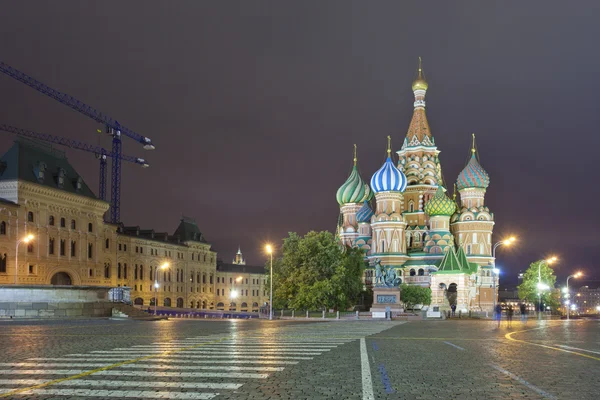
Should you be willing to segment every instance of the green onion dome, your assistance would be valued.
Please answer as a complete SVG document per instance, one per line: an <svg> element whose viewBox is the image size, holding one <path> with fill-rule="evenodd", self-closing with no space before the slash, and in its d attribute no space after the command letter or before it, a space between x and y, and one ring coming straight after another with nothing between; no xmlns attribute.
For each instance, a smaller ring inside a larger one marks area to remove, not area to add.
<svg viewBox="0 0 600 400"><path fill-rule="evenodd" d="M446 196L444 188L442 186L438 186L438 188L434 196L429 200L425 206L424 211L430 216L450 216L455 213L456 207L455 202Z"/></svg>
<svg viewBox="0 0 600 400"><path fill-rule="evenodd" d="M346 181L338 190L336 194L336 199L339 205L350 203L361 203L372 198L373 195L369 186L362 179L358 171L357 164L356 145L354 145L354 165L350 174L350 175Z"/></svg>

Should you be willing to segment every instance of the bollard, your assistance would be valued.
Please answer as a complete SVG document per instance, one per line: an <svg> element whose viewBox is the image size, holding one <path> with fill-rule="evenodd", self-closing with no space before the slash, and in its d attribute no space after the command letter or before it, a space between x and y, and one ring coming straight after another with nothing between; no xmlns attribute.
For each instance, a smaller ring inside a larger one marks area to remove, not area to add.
<svg viewBox="0 0 600 400"><path fill-rule="evenodd" d="M310 311L306 310L306 316L307 320L309 317L309 312Z"/></svg>
<svg viewBox="0 0 600 400"><path fill-rule="evenodd" d="M281 317L282 319L284 315L284 311L282 308L281 313Z"/></svg>
<svg viewBox="0 0 600 400"><path fill-rule="evenodd" d="M325 310L323 310L322 313L322 319L325 319Z"/></svg>
<svg viewBox="0 0 600 400"><path fill-rule="evenodd" d="M295 314L295 310L292 310L292 313L291 318L294 319Z"/></svg>
<svg viewBox="0 0 600 400"><path fill-rule="evenodd" d="M359 311L356 311L356 320L359 320Z"/></svg>
<svg viewBox="0 0 600 400"><path fill-rule="evenodd" d="M462 310L459 310L459 314L458 315L460 320L462 317Z"/></svg>
<svg viewBox="0 0 600 400"><path fill-rule="evenodd" d="M340 314L339 309L336 313L336 319L339 320L340 318Z"/></svg>

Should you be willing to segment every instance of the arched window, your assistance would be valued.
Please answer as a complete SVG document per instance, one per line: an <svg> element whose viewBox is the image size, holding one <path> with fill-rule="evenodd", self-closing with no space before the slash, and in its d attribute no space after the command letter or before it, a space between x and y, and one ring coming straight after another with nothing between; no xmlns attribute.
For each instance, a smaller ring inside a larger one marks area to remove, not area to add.
<svg viewBox="0 0 600 400"><path fill-rule="evenodd" d="M76 228L76 222L73 218L73 220L71 220L71 229L75 230Z"/></svg>
<svg viewBox="0 0 600 400"><path fill-rule="evenodd" d="M414 202L411 200L409 203L409 212L414 212Z"/></svg>
<svg viewBox="0 0 600 400"><path fill-rule="evenodd" d="M206 274L203 274L202 277L202 283L205 284L206 284Z"/></svg>
<svg viewBox="0 0 600 400"><path fill-rule="evenodd" d="M151 280L155 279L153 272L153 268L154 267L150 266L149 271L149 279Z"/></svg>
<svg viewBox="0 0 600 400"><path fill-rule="evenodd" d="M127 265L128 264L124 263L123 270L123 275L124 279L127 279Z"/></svg>
<svg viewBox="0 0 600 400"><path fill-rule="evenodd" d="M29 253L33 253L34 250L33 243L28 243L27 248L27 252Z"/></svg>
<svg viewBox="0 0 600 400"><path fill-rule="evenodd" d="M424 268L423 270L422 268L418 270L418 276L424 276Z"/></svg>
<svg viewBox="0 0 600 400"><path fill-rule="evenodd" d="M29 211L31 212L28 212L28 214L27 218L28 222L34 222L34 216L33 212Z"/></svg>
<svg viewBox="0 0 600 400"><path fill-rule="evenodd" d="M134 269L134 279L137 280L138 278L138 266L139 265L135 264Z"/></svg>
<svg viewBox="0 0 600 400"><path fill-rule="evenodd" d="M110 278L110 263L105 263L104 268L104 274L105 278Z"/></svg>
<svg viewBox="0 0 600 400"><path fill-rule="evenodd" d="M144 269L143 265L140 265L139 273L140 279L141 280L145 279L144 278Z"/></svg>
<svg viewBox="0 0 600 400"><path fill-rule="evenodd" d="M93 225L90 221L90 223L88 223L88 232L91 232L89 233L93 232Z"/></svg>
<svg viewBox="0 0 600 400"><path fill-rule="evenodd" d="M0 255L0 273L6 273L7 271L7 255L8 254L4 253Z"/></svg>
<svg viewBox="0 0 600 400"><path fill-rule="evenodd" d="M108 238L106 239L105 240L105 248L108 249L109 249L110 245L110 242Z"/></svg>
<svg viewBox="0 0 600 400"><path fill-rule="evenodd" d="M117 274L117 278L120 279L121 279L122 273L122 268L121 263L118 263Z"/></svg>
<svg viewBox="0 0 600 400"><path fill-rule="evenodd" d="M410 276L415 276L415 271L416 270L412 269L410 271Z"/></svg>
<svg viewBox="0 0 600 400"><path fill-rule="evenodd" d="M60 221L60 226L64 228L65 226L66 228L66 222L65 218L61 218Z"/></svg>
<svg viewBox="0 0 600 400"><path fill-rule="evenodd" d="M54 226L55 225L55 221L54 216L50 215L52 216L49 216L49 224L50 226Z"/></svg>

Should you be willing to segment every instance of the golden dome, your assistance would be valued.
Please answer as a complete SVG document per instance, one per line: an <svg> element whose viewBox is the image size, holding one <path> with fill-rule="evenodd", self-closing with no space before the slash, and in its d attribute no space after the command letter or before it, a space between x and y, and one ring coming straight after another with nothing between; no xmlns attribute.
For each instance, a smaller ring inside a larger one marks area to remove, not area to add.
<svg viewBox="0 0 600 400"><path fill-rule="evenodd" d="M428 84L424 77L422 70L421 62L421 58L419 57L418 77L417 78L412 84L412 89L413 91L420 90L425 90L425 92L428 88Z"/></svg>

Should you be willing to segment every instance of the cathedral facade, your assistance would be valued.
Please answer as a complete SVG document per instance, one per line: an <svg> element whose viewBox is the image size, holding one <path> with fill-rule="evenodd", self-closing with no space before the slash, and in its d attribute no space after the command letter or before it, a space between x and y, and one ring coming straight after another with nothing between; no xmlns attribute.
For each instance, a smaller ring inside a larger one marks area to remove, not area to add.
<svg viewBox="0 0 600 400"><path fill-rule="evenodd" d="M378 261L383 266L392 266L403 283L430 287L432 291L432 306L448 307L455 303L458 310L492 310L497 283L493 274L492 239L494 216L485 204L485 195L490 182L488 174L479 163L473 135L470 160L457 178L452 199L448 195L444 183L438 149L427 121L425 99L428 85L419 62L418 76L412 85L415 100L413 116L401 148L396 152L397 162L392 151L390 137L388 137L387 156L381 168L373 174L368 184L362 178L357 167L356 146L354 156L354 165L346 182L338 189L336 197L340 207L338 238L343 245L363 249L371 267ZM374 272L372 268L365 270L365 285L372 285Z"/></svg>

